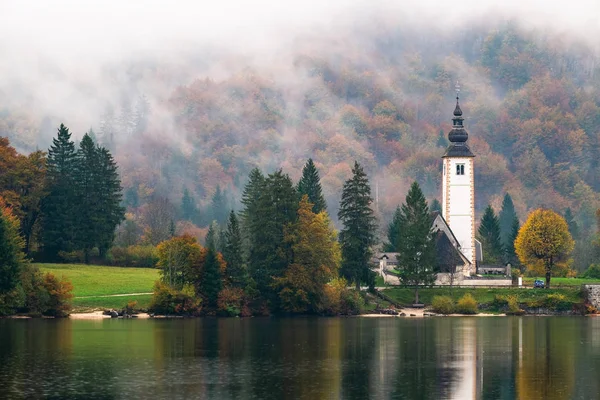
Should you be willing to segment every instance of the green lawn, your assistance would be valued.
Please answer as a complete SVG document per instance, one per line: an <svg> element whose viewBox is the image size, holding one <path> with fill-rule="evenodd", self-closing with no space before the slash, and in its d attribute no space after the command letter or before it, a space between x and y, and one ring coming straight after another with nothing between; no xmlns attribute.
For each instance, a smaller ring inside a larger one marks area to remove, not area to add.
<svg viewBox="0 0 600 400"><path fill-rule="evenodd" d="M508 288L425 288L419 289L419 301L430 306L433 296L438 295L447 295L457 300L467 293L471 293L479 304L493 302L495 295L516 295L519 302L531 302L543 299L549 294L554 293L559 293L565 296L565 300L577 303L582 301L579 287L571 287L573 288L550 289L530 289ZM411 305L414 301L414 289L406 288L393 288L386 289L383 293L403 305Z"/></svg>
<svg viewBox="0 0 600 400"><path fill-rule="evenodd" d="M89 265L69 264L35 264L44 272L51 272L59 277L63 276L67 279L70 280L74 287L73 293L75 297L112 295L114 294L147 293L152 292L154 282L159 279L158 269L142 268L133 268L113 267Z"/></svg>
<svg viewBox="0 0 600 400"><path fill-rule="evenodd" d="M550 283L551 289L553 286L562 287L569 286L576 287L580 287L584 284L600 284L600 279L573 278L552 277ZM535 279L539 279L545 282L545 277L539 277L535 278L531 277L524 277L523 280L525 285L532 286Z"/></svg>
<svg viewBox="0 0 600 400"><path fill-rule="evenodd" d="M152 295L138 295L134 296L104 297L75 298L72 300L73 312L81 312L89 310L110 308L115 309L122 309L130 301L137 301L137 308L142 309L148 309Z"/></svg>

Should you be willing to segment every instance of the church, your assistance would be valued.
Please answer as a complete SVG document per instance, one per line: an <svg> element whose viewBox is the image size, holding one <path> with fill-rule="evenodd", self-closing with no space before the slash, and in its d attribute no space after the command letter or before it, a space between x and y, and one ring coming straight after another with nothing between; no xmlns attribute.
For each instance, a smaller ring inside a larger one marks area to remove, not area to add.
<svg viewBox="0 0 600 400"><path fill-rule="evenodd" d="M438 272L437 284L448 284L461 281L476 274L478 265L482 260L482 252L481 243L475 239L475 212L474 155L467 144L468 134L464 126L464 120L457 89L456 105L453 114L453 125L448 137L450 143L442 157L442 213L436 212L431 213L432 230L435 234L437 255L436 259ZM376 255L380 273L386 281L395 279L390 273L397 266L396 253L380 253Z"/></svg>

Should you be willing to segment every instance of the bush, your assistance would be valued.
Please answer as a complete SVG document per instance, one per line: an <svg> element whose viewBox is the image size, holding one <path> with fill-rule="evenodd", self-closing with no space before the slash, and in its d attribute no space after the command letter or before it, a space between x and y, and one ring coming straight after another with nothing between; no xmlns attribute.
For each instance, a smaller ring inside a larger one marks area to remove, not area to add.
<svg viewBox="0 0 600 400"><path fill-rule="evenodd" d="M58 279L51 273L46 273L44 276L43 286L48 293L48 302L47 307L44 313L46 315L61 317L68 316L71 306L70 301L73 296L72 292L73 286L70 282L64 279Z"/></svg>
<svg viewBox="0 0 600 400"><path fill-rule="evenodd" d="M124 306L124 311L125 313L130 315L134 314L137 309L138 303L137 301L130 301L132 300L128 301L125 307Z"/></svg>
<svg viewBox="0 0 600 400"><path fill-rule="evenodd" d="M458 300L457 304L456 309L458 313L471 315L473 314L477 314L478 310L478 305L475 299L470 293L466 293L463 297Z"/></svg>
<svg viewBox="0 0 600 400"><path fill-rule="evenodd" d="M508 309L506 313L508 315L523 315L525 311L520 308L520 307L516 296L508 296L507 299L507 303Z"/></svg>
<svg viewBox="0 0 600 400"><path fill-rule="evenodd" d="M594 279L600 279L600 264L593 264L588 267L588 268L582 275L583 278Z"/></svg>
<svg viewBox="0 0 600 400"><path fill-rule="evenodd" d="M239 288L235 288L227 287L219 292L217 303L219 313L226 316L250 316L251 314L250 310L249 310L247 297L243 290Z"/></svg>
<svg viewBox="0 0 600 400"><path fill-rule="evenodd" d="M359 292L348 288L347 282L342 278L338 278L325 285L323 293L323 303L319 311L327 315L355 315L360 313L364 306L364 300Z"/></svg>
<svg viewBox="0 0 600 400"><path fill-rule="evenodd" d="M434 296L432 300L432 308L434 312L441 314L449 314L453 313L455 308L454 303L451 297L447 296Z"/></svg>
<svg viewBox="0 0 600 400"><path fill-rule="evenodd" d="M107 258L111 265L126 267L136 267L155 268L158 262L158 253L156 247L149 245L132 245L134 246L122 247L113 247L110 251Z"/></svg>
<svg viewBox="0 0 600 400"><path fill-rule="evenodd" d="M201 299L197 299L193 294L193 289L185 288L179 291L157 280L154 287L153 296L148 310L152 312L163 315L199 315L201 308Z"/></svg>

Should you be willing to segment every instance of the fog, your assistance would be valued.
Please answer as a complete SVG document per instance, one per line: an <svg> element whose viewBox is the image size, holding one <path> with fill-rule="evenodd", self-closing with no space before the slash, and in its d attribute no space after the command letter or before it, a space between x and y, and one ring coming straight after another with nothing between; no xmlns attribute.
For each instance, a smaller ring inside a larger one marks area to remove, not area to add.
<svg viewBox="0 0 600 400"><path fill-rule="evenodd" d="M129 89L150 95L156 107L168 94L168 90L153 87L153 83L139 78L133 82L126 69L138 60L152 60L180 72L172 78L171 86L187 84L194 78L208 76L218 79L230 72L226 63L230 56L244 57L244 63L275 67L299 37L311 37L315 45L331 43L333 37L343 42L348 32L397 26L436 31L441 35L445 29L464 29L470 25L513 19L527 27L546 29L563 40L595 40L600 26L600 4L596 1L553 2L541 1L506 1L495 7L484 1L370 1L348 0L318 1L189 1L37 1L5 0L0 5L0 99L3 107L15 111L26 109L28 113L40 118L47 115L67 121L77 133L96 123L107 103L113 103Z"/></svg>

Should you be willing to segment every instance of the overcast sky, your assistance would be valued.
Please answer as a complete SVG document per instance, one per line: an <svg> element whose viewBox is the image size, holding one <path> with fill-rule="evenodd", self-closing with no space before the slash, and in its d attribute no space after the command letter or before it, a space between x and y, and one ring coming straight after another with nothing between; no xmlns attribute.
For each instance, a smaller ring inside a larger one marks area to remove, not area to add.
<svg viewBox="0 0 600 400"><path fill-rule="evenodd" d="M105 66L120 66L139 57L150 57L163 62L186 59L178 56L182 51L197 50L204 44L225 51L242 52L270 62L270 57L280 57L278 51L297 36L309 34L339 35L358 24L367 27L371 16L384 19L393 26L418 25L419 29L453 27L494 19L516 19L526 26L547 28L571 38L585 39L600 53L600 0L574 0L570 1L532 0L487 1L483 0L394 1L374 0L202 0L187 1L129 0L54 0L50 1L0 0L0 107L34 110L37 115L50 115L71 121L80 130L96 122L108 100L114 100L121 85L105 81Z"/></svg>

